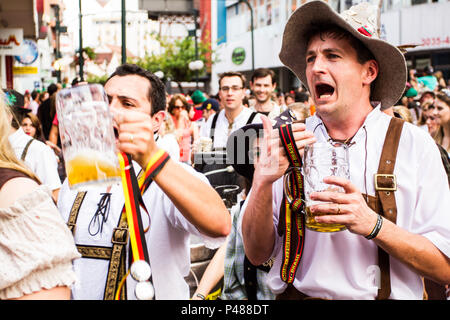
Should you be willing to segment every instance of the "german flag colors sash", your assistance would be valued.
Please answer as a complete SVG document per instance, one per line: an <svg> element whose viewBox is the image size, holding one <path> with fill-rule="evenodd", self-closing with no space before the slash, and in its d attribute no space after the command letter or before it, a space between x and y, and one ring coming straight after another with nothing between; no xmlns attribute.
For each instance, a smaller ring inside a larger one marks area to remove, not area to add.
<svg viewBox="0 0 450 320"><path fill-rule="evenodd" d="M160 150L151 158L146 169L138 181L133 168L131 156L124 153L119 153L118 155L122 178L122 184L124 193L125 203L124 208L128 225L132 255L132 264L127 274L122 280L116 294L116 301L120 296L120 292L127 276L131 273L132 277L138 282L135 289L136 297L141 300L151 300L154 296L154 289L151 283L151 272L150 263L147 246L145 239L145 232L142 223L140 205L146 212L147 210L142 199L142 194L147 190L153 179L160 171L170 158L167 152Z"/></svg>
<svg viewBox="0 0 450 320"><path fill-rule="evenodd" d="M290 163L290 166L286 172L284 178L284 194L283 201L280 213L280 227L284 229L283 258L280 273L282 281L289 283L293 282L303 252L305 231L304 200L303 177L301 173L302 161L293 136L292 128L290 124L285 124L279 127L279 133L282 144L285 150Z"/></svg>

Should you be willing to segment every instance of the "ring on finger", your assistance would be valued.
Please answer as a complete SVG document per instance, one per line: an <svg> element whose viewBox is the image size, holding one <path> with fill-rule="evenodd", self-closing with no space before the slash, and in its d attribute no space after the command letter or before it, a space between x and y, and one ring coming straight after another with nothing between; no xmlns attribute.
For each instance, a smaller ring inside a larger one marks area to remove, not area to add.
<svg viewBox="0 0 450 320"><path fill-rule="evenodd" d="M337 214L340 214L341 212L339 205L338 203L337 205Z"/></svg>
<svg viewBox="0 0 450 320"><path fill-rule="evenodd" d="M133 133L132 135L130 132L129 142L132 143L133 143L134 139Z"/></svg>

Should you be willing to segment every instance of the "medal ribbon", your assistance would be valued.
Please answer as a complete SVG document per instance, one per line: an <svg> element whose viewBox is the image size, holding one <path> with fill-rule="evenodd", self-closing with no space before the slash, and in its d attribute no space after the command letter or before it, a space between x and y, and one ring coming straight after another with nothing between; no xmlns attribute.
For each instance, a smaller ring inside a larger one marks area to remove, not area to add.
<svg viewBox="0 0 450 320"><path fill-rule="evenodd" d="M132 252L132 261L144 260L149 263L147 247L144 238L144 230L142 224L140 208L141 197L141 193L134 170L130 156L124 153L119 153L119 162L121 170L123 191L124 191L125 204L125 208L129 231L130 241Z"/></svg>
<svg viewBox="0 0 450 320"><path fill-rule="evenodd" d="M284 190L285 194L282 209L280 214L284 215L280 220L280 224L284 220L285 235L284 236L282 265L280 272L282 281L289 283L293 282L303 252L305 228L304 218L304 194L303 177L300 171L302 165L302 161L294 139L291 124L285 124L279 127L279 133L281 141L287 155L290 165L286 173L288 176L286 177L288 188Z"/></svg>
<svg viewBox="0 0 450 320"><path fill-rule="evenodd" d="M144 173L140 177L138 183L132 163L131 156L123 152L118 154L119 164L121 169L122 183L124 194L125 204L123 210L125 210L128 225L131 249L132 251L132 262L143 260L150 264L148 254L147 245L145 239L145 232L143 228L140 209L140 205L148 213L143 201L142 196L148 188L153 180L171 157L163 150L159 150L150 160ZM121 281L116 294L116 301L120 296L120 291L129 273L129 270L127 274Z"/></svg>

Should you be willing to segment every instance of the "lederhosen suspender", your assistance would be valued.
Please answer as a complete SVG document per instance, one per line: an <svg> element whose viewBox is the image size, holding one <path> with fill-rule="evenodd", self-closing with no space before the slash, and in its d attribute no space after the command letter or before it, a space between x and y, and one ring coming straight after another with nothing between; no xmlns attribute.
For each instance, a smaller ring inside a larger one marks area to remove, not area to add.
<svg viewBox="0 0 450 320"><path fill-rule="evenodd" d="M393 117L390 122L379 163L378 172L374 178L376 194L379 204L378 208L371 208L375 211L395 224L397 216L397 210L395 198L395 192L397 189L396 176L393 174L395 165L399 142L404 121L398 118ZM379 265L381 273L381 283L378 292L377 300L381 300L388 299L391 293L390 268L389 255L382 249L378 246L378 251Z"/></svg>
<svg viewBox="0 0 450 320"><path fill-rule="evenodd" d="M35 139L30 139L27 143L21 155L21 160L24 161L28 151L29 147L34 140Z"/></svg>
<svg viewBox="0 0 450 320"><path fill-rule="evenodd" d="M214 136L217 120L220 112L217 112L214 116L212 122L210 132L210 137L212 140L212 144L214 150ZM251 123L257 114L256 112L252 112L246 124L247 125Z"/></svg>
<svg viewBox="0 0 450 320"><path fill-rule="evenodd" d="M394 192L397 190L397 185L395 175L393 174L401 132L403 127L404 121L398 118L392 117L387 131L379 163L378 172L374 175L376 196L364 195L368 205L371 209L396 224L397 211ZM378 253L381 283L376 300L388 299L391 292L389 255L382 249L378 246ZM286 218L282 215L286 212L280 211L280 219L278 228L278 232L280 236L286 232L283 222ZM291 243L290 246L296 246L296 243Z"/></svg>
<svg viewBox="0 0 450 320"><path fill-rule="evenodd" d="M126 274L126 247L128 239L128 226L124 212L122 211L117 227L113 231L111 242L113 243L112 247L107 247L83 245L77 245L77 249L83 258L89 258L110 260L104 294L104 300L114 300L115 295L119 283ZM86 194L86 192L79 192L76 197L71 209L67 225L74 236L76 223L79 211ZM120 300L126 300L126 290L121 290Z"/></svg>

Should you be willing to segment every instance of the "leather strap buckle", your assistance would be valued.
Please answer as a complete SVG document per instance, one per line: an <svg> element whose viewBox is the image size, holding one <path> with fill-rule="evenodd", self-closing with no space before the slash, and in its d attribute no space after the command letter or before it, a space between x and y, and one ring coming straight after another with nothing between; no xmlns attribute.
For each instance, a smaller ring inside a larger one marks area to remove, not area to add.
<svg viewBox="0 0 450 320"><path fill-rule="evenodd" d="M113 244L126 245L128 241L128 228L115 227L113 230L112 240L111 241Z"/></svg>
<svg viewBox="0 0 450 320"><path fill-rule="evenodd" d="M397 189L396 176L393 174L375 174L374 176L375 190L378 191L396 191Z"/></svg>

